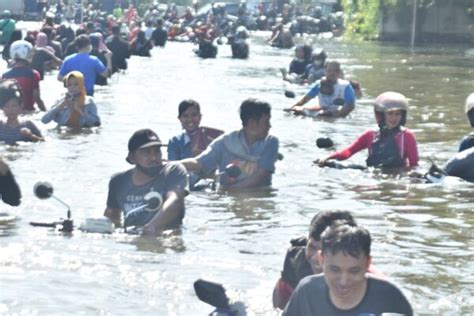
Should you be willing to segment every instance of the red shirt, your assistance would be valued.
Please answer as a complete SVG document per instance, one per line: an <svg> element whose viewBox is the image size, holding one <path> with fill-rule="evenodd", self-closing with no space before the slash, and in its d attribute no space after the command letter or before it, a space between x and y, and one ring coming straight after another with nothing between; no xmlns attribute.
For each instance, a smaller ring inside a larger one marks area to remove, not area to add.
<svg viewBox="0 0 474 316"><path fill-rule="evenodd" d="M18 83L21 90L22 96L23 110L31 111L35 110L34 106L35 102L33 96L33 91L40 88L39 83L41 78L38 71L28 67L24 66L14 66L14 67L5 72L2 76L2 79L15 79Z"/></svg>
<svg viewBox="0 0 474 316"><path fill-rule="evenodd" d="M395 139L401 156L405 161L407 166L417 166L419 159L415 135L408 128L402 128L402 131L395 135ZM368 149L370 155L372 145L375 138L379 132L371 129L361 134L352 144L345 148L330 155L329 159L344 160L349 158L356 153L364 149Z"/></svg>

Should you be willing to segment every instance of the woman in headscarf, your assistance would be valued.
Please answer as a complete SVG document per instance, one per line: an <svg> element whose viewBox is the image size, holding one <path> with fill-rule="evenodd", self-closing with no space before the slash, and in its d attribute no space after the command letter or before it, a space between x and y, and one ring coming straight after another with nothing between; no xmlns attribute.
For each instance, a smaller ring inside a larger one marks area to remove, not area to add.
<svg viewBox="0 0 474 316"><path fill-rule="evenodd" d="M103 40L103 36L100 32L96 32L89 35L90 40L92 48L90 55L96 56L107 68L108 64L108 61L106 57L106 54L110 51L105 44ZM106 78L102 76L97 76L96 79L95 83L96 85L100 85L102 86L107 85L107 78Z"/></svg>
<svg viewBox="0 0 474 316"><path fill-rule="evenodd" d="M78 128L100 126L101 122L97 112L97 108L92 98L86 95L86 90L84 84L84 78L81 72L76 71L72 71L65 76L64 80L64 84L67 89L67 92L64 98L63 98L45 114L41 120L46 124L53 120L58 123L58 126L65 126L73 128Z"/></svg>

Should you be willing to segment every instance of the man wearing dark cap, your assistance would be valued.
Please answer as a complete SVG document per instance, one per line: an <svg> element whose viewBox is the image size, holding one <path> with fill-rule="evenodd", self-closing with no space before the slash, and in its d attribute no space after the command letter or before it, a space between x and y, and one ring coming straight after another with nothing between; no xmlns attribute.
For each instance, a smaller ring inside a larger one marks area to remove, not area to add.
<svg viewBox="0 0 474 316"><path fill-rule="evenodd" d="M131 169L113 176L110 181L106 209L104 215L112 220L118 227L121 223L121 214L124 213L124 226L143 227L143 234L153 235L160 230L181 224L184 214L184 198L188 191L188 182L186 170L181 164L173 163L163 164L161 149L162 143L156 133L149 129L144 129L134 132L128 143L129 152L126 161L136 166ZM144 197L149 192L159 192L163 199L163 206L157 211L151 212L145 209L133 213L133 216L126 216L130 211L146 203Z"/></svg>

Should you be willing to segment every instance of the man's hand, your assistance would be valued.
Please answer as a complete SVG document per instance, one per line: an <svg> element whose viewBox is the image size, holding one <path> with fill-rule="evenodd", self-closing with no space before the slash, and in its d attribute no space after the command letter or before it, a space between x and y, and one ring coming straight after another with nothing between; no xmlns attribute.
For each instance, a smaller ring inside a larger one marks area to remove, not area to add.
<svg viewBox="0 0 474 316"><path fill-rule="evenodd" d="M121 225L121 211L122 210L118 209L107 207L105 211L104 212L104 216L108 218L114 223L115 227L120 227Z"/></svg>
<svg viewBox="0 0 474 316"><path fill-rule="evenodd" d="M319 158L316 159L312 162L315 164L319 165L319 167L324 167L331 158L328 155L327 157Z"/></svg>
<svg viewBox="0 0 474 316"><path fill-rule="evenodd" d="M157 231L156 226L149 223L143 226L142 236L155 236L157 235Z"/></svg>
<svg viewBox="0 0 474 316"><path fill-rule="evenodd" d="M25 127L20 129L20 134L24 137L28 138L32 138L33 134L29 128L28 128Z"/></svg>
<svg viewBox="0 0 474 316"><path fill-rule="evenodd" d="M42 141L44 140L43 138L36 135L32 133L30 129L25 127L20 129L20 133L23 137L27 138L32 141L34 142L38 141Z"/></svg>

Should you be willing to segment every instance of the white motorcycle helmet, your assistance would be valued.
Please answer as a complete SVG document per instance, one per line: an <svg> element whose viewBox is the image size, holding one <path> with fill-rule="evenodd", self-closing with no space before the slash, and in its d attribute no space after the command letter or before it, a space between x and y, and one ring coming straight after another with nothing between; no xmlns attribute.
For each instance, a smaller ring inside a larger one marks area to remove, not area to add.
<svg viewBox="0 0 474 316"><path fill-rule="evenodd" d="M30 62L31 62L33 54L33 46L28 42L24 40L19 40L12 43L10 49L10 58L16 60L24 60Z"/></svg>

